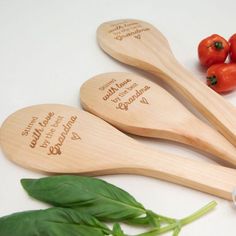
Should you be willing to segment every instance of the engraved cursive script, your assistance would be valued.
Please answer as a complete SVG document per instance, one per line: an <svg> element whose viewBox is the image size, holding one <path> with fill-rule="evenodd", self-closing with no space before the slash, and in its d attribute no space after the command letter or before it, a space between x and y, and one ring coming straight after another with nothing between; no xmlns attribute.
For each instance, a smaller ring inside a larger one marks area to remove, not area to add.
<svg viewBox="0 0 236 236"><path fill-rule="evenodd" d="M39 139L40 139L41 135L51 119L54 115L54 113L53 112L49 112L45 118L40 122L38 122L38 127L34 129L32 135L32 139L30 143L30 147L33 148L35 148Z"/></svg>
<svg viewBox="0 0 236 236"><path fill-rule="evenodd" d="M49 147L49 150L48 155L61 155L62 151L61 153L61 148L63 145L64 141L65 141L67 136L76 120L77 120L78 117L76 116L71 116L69 121L65 124L61 125L63 126L63 130L60 134L57 140L57 143Z"/></svg>
<svg viewBox="0 0 236 236"><path fill-rule="evenodd" d="M127 111L130 104L131 104L135 101L144 93L151 88L148 86L146 86L138 90L135 90L135 94L130 97L125 101L123 102L119 102L116 107L116 109L119 109Z"/></svg>

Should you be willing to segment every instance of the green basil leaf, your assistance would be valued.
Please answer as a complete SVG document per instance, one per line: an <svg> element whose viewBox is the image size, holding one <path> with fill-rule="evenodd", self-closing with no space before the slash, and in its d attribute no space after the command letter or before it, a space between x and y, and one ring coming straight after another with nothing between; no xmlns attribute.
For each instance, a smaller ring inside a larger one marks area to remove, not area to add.
<svg viewBox="0 0 236 236"><path fill-rule="evenodd" d="M22 179L21 182L22 185L29 195L37 199L51 204L55 206L66 207L72 208L94 216L99 219L111 221L126 220L140 216L146 213L144 207L139 203L127 192L111 184L99 179L87 177L68 175L63 175L61 176L55 176L38 179Z"/></svg>
<svg viewBox="0 0 236 236"><path fill-rule="evenodd" d="M0 218L0 235L3 236L90 236L99 235L97 236L109 235L111 231L107 227L107 226L99 221L93 217L68 208L48 208L50 209L43 210L29 211L12 214L11 215Z"/></svg>
<svg viewBox="0 0 236 236"><path fill-rule="evenodd" d="M115 223L113 227L113 236L125 236L125 235L122 229L121 228L120 224L116 223Z"/></svg>
<svg viewBox="0 0 236 236"><path fill-rule="evenodd" d="M160 228L161 224L161 219L156 216L156 214L155 214L151 211L147 211L147 215L148 221L150 225L156 228Z"/></svg>
<svg viewBox="0 0 236 236"><path fill-rule="evenodd" d="M143 217L138 217L130 219L127 219L129 220L124 222L131 225L138 225L143 226L141 225L145 226L148 225L152 225L152 222L151 224L150 219L148 215L147 215Z"/></svg>

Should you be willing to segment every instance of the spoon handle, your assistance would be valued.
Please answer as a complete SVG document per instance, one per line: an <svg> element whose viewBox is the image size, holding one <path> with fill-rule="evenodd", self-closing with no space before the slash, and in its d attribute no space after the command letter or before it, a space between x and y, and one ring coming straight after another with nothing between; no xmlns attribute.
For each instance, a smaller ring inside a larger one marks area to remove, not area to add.
<svg viewBox="0 0 236 236"><path fill-rule="evenodd" d="M191 114L184 122L183 125L173 126L170 131L163 132L165 131L160 132L156 128L150 135L150 131L148 135L157 138L162 138L180 142L198 149L210 154L214 155L214 159L223 165L232 167L236 167L236 147L233 145L218 132Z"/></svg>
<svg viewBox="0 0 236 236"><path fill-rule="evenodd" d="M193 160L173 155L159 152L158 156L156 152L151 151L151 150L147 148L144 150L142 150L139 156L135 161L133 160L132 168L128 171L124 171L127 173L128 172L156 178L179 184L194 189L220 197L225 199L232 200L232 194L233 190L236 186L236 170L230 168L224 167L217 165L204 162L205 161ZM121 172L121 170L117 170Z"/></svg>
<svg viewBox="0 0 236 236"><path fill-rule="evenodd" d="M172 87L176 91L183 96L200 112L226 137L232 144L236 146L236 110L234 106L228 102L221 96L215 92L207 86L194 77L186 70L174 59L173 61L166 62L166 66L161 70L154 66L154 68L149 68L152 73L160 77L164 78L168 85Z"/></svg>

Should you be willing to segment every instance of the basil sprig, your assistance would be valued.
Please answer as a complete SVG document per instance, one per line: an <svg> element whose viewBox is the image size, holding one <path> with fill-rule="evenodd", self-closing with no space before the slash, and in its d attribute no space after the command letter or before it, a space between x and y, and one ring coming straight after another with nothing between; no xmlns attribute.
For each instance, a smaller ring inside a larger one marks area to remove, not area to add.
<svg viewBox="0 0 236 236"><path fill-rule="evenodd" d="M21 182L22 185L29 195L37 199L51 204L55 206L65 207L74 209L82 213L86 213L91 215L102 221L112 221L119 222L123 221L130 224L152 226L151 230L137 236L149 236L160 235L169 231L173 231L173 235L177 236L184 225L188 224L202 216L214 208L218 204L214 201L211 202L204 207L193 214L182 219L177 219L164 216L155 213L150 210L144 208L144 206L135 200L135 198L125 191L117 187L102 180L94 178L71 175L64 175L60 176L55 176L38 179L22 179ZM112 235L119 236L123 236L124 234L119 224L114 224Z"/></svg>
<svg viewBox="0 0 236 236"><path fill-rule="evenodd" d="M95 236L113 235L111 230L104 224L100 222L95 218L91 216L77 211L72 209L66 208L50 208L45 210L41 210L29 211L17 213L7 216L0 218L0 235L3 236L68 236Z"/></svg>
<svg viewBox="0 0 236 236"><path fill-rule="evenodd" d="M146 225L152 226L149 231L136 235L137 236L152 236L161 235L169 231L173 231L173 236L178 236L183 226L199 218L211 210L216 206L216 202L213 201L193 214L182 219L175 219L160 215L146 209L127 192L102 180L89 177L63 175L65 176L59 176L47 177L39 179L22 179L21 182L25 190L33 197L56 206L45 210L40 210L21 212L0 218L0 236L109 236L127 236L122 229L119 222L124 221L129 224ZM106 224L99 221L99 220L116 222L111 230Z"/></svg>

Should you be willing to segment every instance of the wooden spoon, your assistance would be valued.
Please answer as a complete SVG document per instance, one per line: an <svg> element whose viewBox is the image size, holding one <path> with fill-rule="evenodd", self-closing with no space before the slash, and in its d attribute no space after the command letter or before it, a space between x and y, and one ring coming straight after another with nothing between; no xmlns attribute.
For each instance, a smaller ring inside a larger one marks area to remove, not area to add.
<svg viewBox="0 0 236 236"><path fill-rule="evenodd" d="M114 174L126 173L131 174L137 174L154 177L183 185L227 199L232 200L231 194L236 184L236 170L216 165L177 156L159 151L155 151L144 145L137 142L116 129L101 119L91 114L73 107L62 105L37 105L20 110L9 116L3 124L0 131L0 143L4 153L12 161L24 167L37 170L54 173L76 173L93 175Z"/></svg>
<svg viewBox="0 0 236 236"><path fill-rule="evenodd" d="M221 159L236 167L236 148L214 129L207 125L197 118L172 96L166 90L142 77L129 73L116 73L107 73L96 76L83 84L80 91L80 97L82 106L90 112L100 117L122 130L134 134L143 136L173 140L179 142L195 147L212 154Z"/></svg>
<svg viewBox="0 0 236 236"><path fill-rule="evenodd" d="M236 145L236 110L233 105L229 103L216 93L193 76L181 66L175 58L165 37L154 27L150 24L139 20L123 19L104 23L98 28L97 33L98 41L103 50L113 57L122 62L148 71L156 75L166 81L167 84L184 97L208 119L232 144Z"/></svg>

